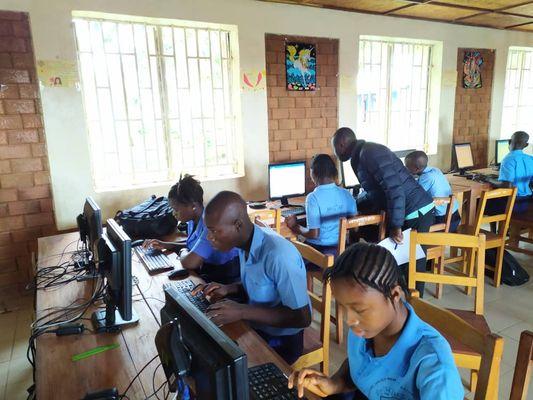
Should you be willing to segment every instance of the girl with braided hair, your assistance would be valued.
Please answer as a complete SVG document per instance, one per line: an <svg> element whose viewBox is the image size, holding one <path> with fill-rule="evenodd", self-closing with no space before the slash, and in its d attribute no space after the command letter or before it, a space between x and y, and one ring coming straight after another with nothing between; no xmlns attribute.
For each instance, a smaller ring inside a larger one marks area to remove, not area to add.
<svg viewBox="0 0 533 400"><path fill-rule="evenodd" d="M375 244L358 243L351 246L338 257L333 267L325 271L324 280L330 282L333 296L346 310L346 318L349 329L347 344L348 358L331 378L313 369L296 370L289 378L289 388L298 387L299 397L303 396L304 388L329 399L369 399L373 400L392 399L422 399L447 400L464 399L463 387L448 343L440 333L419 318L405 299L406 290L402 275L394 258L388 250Z"/></svg>

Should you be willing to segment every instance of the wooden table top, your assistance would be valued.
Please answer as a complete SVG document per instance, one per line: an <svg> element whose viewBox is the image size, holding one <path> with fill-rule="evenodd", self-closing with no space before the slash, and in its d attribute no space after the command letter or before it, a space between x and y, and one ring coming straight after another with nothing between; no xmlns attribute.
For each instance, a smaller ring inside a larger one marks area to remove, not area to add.
<svg viewBox="0 0 533 400"><path fill-rule="evenodd" d="M39 337L36 342L37 354L36 382L37 396L40 400L55 399L79 399L89 392L116 387L121 394L133 378L157 353L154 341L155 335L159 328L160 310L164 305L164 293L161 285L170 282L165 274L150 276L136 257L132 257L132 274L139 280L138 286L133 286L133 307L140 319L137 325L125 328L121 333L94 334L86 332L82 335L58 337L54 334L46 334ZM273 361L287 376L291 371L291 367L267 345L259 335L244 322L236 322L221 329L247 353L249 367ZM72 282L57 288L37 291L36 302L36 318L43 315L48 307L66 306L77 298L89 298L93 288L93 280L83 282ZM70 233L38 239L38 268L54 265L67 260L71 253L62 254L68 244L67 251L76 249L78 233ZM162 368L157 369L153 383L152 377L160 362L156 358L134 382L127 394L130 399L142 399L150 395L161 385L165 378ZM119 343L119 348L107 351L76 362L71 361L71 356L107 344ZM84 314L88 319L97 306L93 306ZM88 328L92 328L89 321L83 321ZM313 394L306 394L311 399L318 399Z"/></svg>

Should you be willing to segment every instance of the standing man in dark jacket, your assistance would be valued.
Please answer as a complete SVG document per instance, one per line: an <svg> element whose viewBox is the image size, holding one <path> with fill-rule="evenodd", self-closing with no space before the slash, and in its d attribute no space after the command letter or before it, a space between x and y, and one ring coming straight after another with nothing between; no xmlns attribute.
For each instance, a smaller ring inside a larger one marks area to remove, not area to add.
<svg viewBox="0 0 533 400"><path fill-rule="evenodd" d="M344 127L337 130L332 139L332 144L336 155L343 162L351 159L351 165L364 191L357 199L358 210L378 209L386 211L390 238L397 243L402 243L403 239L402 230L410 228L415 229L419 232L428 232L430 227L434 222L434 210L433 199L414 179L398 157L393 154L386 146L379 144L357 139L354 132L349 128ZM417 271L424 272L426 268L426 258L417 261ZM423 283L417 283L417 290L423 295L424 287ZM409 267L405 264L400 266L407 273Z"/></svg>

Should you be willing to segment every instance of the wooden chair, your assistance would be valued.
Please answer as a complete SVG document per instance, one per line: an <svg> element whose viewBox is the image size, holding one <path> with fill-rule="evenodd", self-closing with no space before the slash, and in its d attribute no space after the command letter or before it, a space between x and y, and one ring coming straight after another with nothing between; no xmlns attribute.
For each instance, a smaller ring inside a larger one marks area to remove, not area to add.
<svg viewBox="0 0 533 400"><path fill-rule="evenodd" d="M510 400L525 400L527 397L531 369L533 364L533 332L529 331L523 331L521 334L517 356L511 390Z"/></svg>
<svg viewBox="0 0 533 400"><path fill-rule="evenodd" d="M351 218L340 218L339 225L338 255L345 251L349 231L357 229L364 226L377 225L378 227L378 240L380 241L384 239L386 234L386 215L384 211L379 214L367 215L358 215ZM343 343L343 327L344 309L336 304L335 316L332 319L336 326L336 337L339 344Z"/></svg>
<svg viewBox="0 0 533 400"><path fill-rule="evenodd" d="M494 270L494 277L493 281L495 287L500 287L504 252L509 224L515 200L517 188L510 188L508 189L499 189L483 192L481 197L479 206L476 217L476 222L474 226L461 226L457 232L476 236L482 233L486 236L486 249L496 249L496 267L486 266L489 270ZM485 215L485 209L488 200L501 198L507 198L506 208L503 214L488 216ZM489 231L482 229L482 225L491 223L492 222L499 222L498 233L495 234ZM473 262L467 263L463 257L463 271L472 277ZM471 292L471 288L466 288L467 295ZM464 252L462 257L468 256ZM472 252L469 257L473 257ZM470 269L466 268L468 264Z"/></svg>
<svg viewBox="0 0 533 400"><path fill-rule="evenodd" d="M447 197L436 197L432 199L435 206L447 205L447 207L444 222L432 225L430 228L429 232L443 232L448 233L450 228L453 211L453 207L455 200L455 196L453 195ZM426 250L426 257L427 261L431 262L432 270L436 273L438 270L442 274L445 263L445 254L443 246L429 246ZM440 299L442 296L442 284L436 284L436 293L435 297Z"/></svg>
<svg viewBox="0 0 533 400"><path fill-rule="evenodd" d="M520 247L520 242L523 242L533 244L533 204L529 203L527 209L520 213L513 213L511 217L509 229L509 238L506 244L506 248L510 250L523 253L533 257L533 251L526 248ZM523 234L527 234L528 236L524 238Z"/></svg>
<svg viewBox="0 0 533 400"><path fill-rule="evenodd" d="M320 369L324 374L328 375L329 371L329 349L331 316L331 288L329 283L324 282L322 288L322 292L319 296L312 291L308 291L311 300L312 308L318 311L321 315L321 322L320 333L310 327L304 329L304 346L303 355L296 360L292 367L297 370L315 365L320 363ZM326 269L332 267L334 262L334 255L327 255L323 254L309 245L296 241L292 241L304 259L321 268L322 272Z"/></svg>
<svg viewBox="0 0 533 400"><path fill-rule="evenodd" d="M485 335L491 334L490 329L483 315L484 299L485 240L485 235L481 233L477 236L448 233L419 233L412 229L410 237L408 287L411 291L415 289L416 282L421 282L472 287L476 289L475 296L474 311L449 309L451 313L464 320ZM416 272L416 248L417 244L428 246L448 246L452 248L462 248L467 255L466 259L468 263L475 262L475 266L468 269L474 272L471 276L457 270L446 267L442 271L426 272ZM465 346L453 338L448 336L443 332L444 336L448 339L459 366L471 369L471 391L475 387L480 360L480 354L474 349Z"/></svg>
<svg viewBox="0 0 533 400"><path fill-rule="evenodd" d="M415 291L410 299L410 303L418 316L436 329L448 339L453 338L453 342L460 344L463 348L468 348L478 355L478 361L466 364L473 365L479 370L479 375L474 396L474 400L492 400L498 398L498 389L499 373L504 344L503 338L495 334L490 333L486 334L478 330L473 326L462 319L451 311L438 307L418 298L418 292ZM454 352L454 357L457 367L465 367L465 362L462 356Z"/></svg>
<svg viewBox="0 0 533 400"><path fill-rule="evenodd" d="M281 232L281 209L264 209L262 210L255 210L249 213L250 220L255 223L258 221L262 221L262 225L272 227L279 235Z"/></svg>

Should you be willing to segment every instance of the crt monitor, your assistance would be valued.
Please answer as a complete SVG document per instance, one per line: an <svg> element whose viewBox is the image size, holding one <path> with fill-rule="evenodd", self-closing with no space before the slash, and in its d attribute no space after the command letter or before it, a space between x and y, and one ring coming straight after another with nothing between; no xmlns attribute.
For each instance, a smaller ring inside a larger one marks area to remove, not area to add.
<svg viewBox="0 0 533 400"><path fill-rule="evenodd" d="M300 161L296 162L291 162L275 164L269 164L268 168L269 182L269 198L272 200L281 199L282 205L287 206L288 204L287 198L305 195L305 182L306 166L305 161Z"/></svg>
<svg viewBox="0 0 533 400"><path fill-rule="evenodd" d="M99 270L106 282L106 292L104 296L105 305L105 309L93 313L92 318L93 326L97 332L114 332L119 331L121 327L137 323L139 319L132 307L131 239L113 219L108 219L106 233L104 233L98 243L99 264Z"/></svg>
<svg viewBox="0 0 533 400"><path fill-rule="evenodd" d="M87 247L87 249L95 255L96 245L102 234L103 229L102 226L102 220L100 207L97 204L92 197L87 197L83 209L83 213L77 217L77 222L81 240Z"/></svg>
<svg viewBox="0 0 533 400"><path fill-rule="evenodd" d="M203 313L196 308L184 295L170 284L165 289L166 304L161 310L161 320L162 326L155 337L156 347L171 391L176 392L180 386L179 381L186 374L195 381L196 398L206 400L249 400L249 394L247 358L245 353Z"/></svg>
<svg viewBox="0 0 533 400"><path fill-rule="evenodd" d="M346 161L341 163L341 171L343 183L344 188L353 188L360 184L357 177L354 172L352 168L350 160Z"/></svg>
<svg viewBox="0 0 533 400"><path fill-rule="evenodd" d="M459 144L453 144L453 150L454 148L453 154L457 168L460 172L463 176L466 170L467 169L472 168L474 165L473 157L470 143L461 143Z"/></svg>
<svg viewBox="0 0 533 400"><path fill-rule="evenodd" d="M498 167L500 165L504 157L510 152L509 145L509 139L502 139L500 140L496 140L495 151L495 163Z"/></svg>

